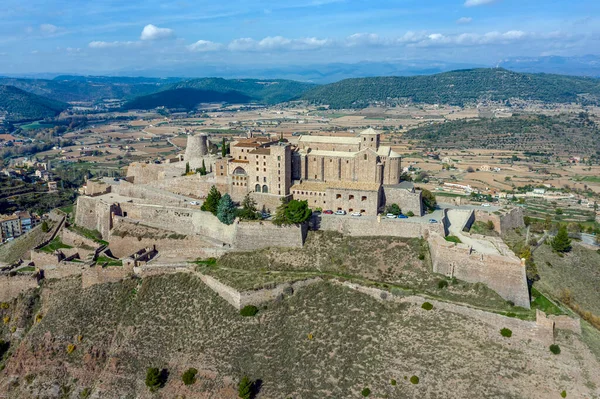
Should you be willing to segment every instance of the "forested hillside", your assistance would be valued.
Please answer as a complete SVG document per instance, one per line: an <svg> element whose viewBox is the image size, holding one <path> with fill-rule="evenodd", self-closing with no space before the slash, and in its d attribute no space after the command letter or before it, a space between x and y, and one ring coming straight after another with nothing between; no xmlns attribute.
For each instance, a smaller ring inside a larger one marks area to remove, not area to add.
<svg viewBox="0 0 600 399"><path fill-rule="evenodd" d="M404 135L405 139L420 140L424 145L445 148L480 148L522 151L533 151L558 155L579 154L600 155L600 128L584 113L575 116L563 115L553 117L541 115L519 115L508 118L495 119L465 120L450 121L442 124L434 124L410 130Z"/></svg>
<svg viewBox="0 0 600 399"><path fill-rule="evenodd" d="M7 112L6 119L13 122L37 120L54 117L64 110L68 108L67 104L27 92L12 86L0 86L0 112Z"/></svg>
<svg viewBox="0 0 600 399"><path fill-rule="evenodd" d="M499 68L495 69L479 69L461 70L432 75L405 77L383 77L348 79L328 85L316 87L304 94L301 98L314 103L328 105L333 108L360 108L376 102L386 102L390 103L410 101L419 103L463 105L483 100L504 101L516 98L520 99L562 103L579 102L598 103L600 96L600 79L548 74L522 74Z"/></svg>
<svg viewBox="0 0 600 399"><path fill-rule="evenodd" d="M267 104L274 104L287 101L299 97L308 90L316 86L314 84L287 80L272 80L238 79L204 78L185 81L172 85L169 89L180 88L189 88L214 91L228 93L226 92L236 91L252 98L256 101Z"/></svg>
<svg viewBox="0 0 600 399"><path fill-rule="evenodd" d="M167 108L183 108L189 110L194 109L198 104L203 103L223 102L230 103L246 103L251 102L252 98L236 91L222 92L211 90L201 90L189 88L176 88L178 89L167 90L139 97L125 104L123 109L153 109L157 107L163 106Z"/></svg>
<svg viewBox="0 0 600 399"><path fill-rule="evenodd" d="M36 79L0 78L0 85L11 85L28 92L47 97L55 100L64 102L95 101L114 98L118 99L131 98L155 92L179 79L133 78L103 77L61 76L51 80Z"/></svg>

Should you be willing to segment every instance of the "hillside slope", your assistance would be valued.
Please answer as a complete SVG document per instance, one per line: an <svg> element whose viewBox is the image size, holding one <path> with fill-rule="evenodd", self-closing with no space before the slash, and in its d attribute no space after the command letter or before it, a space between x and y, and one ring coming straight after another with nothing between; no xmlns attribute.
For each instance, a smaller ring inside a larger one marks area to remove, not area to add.
<svg viewBox="0 0 600 399"><path fill-rule="evenodd" d="M512 338L502 338L497 328L479 319L436 308L429 312L416 305L384 303L350 289L328 283L313 285L261 310L256 317L243 317L202 283L199 278L187 273L129 280L82 289L80 278L47 281L40 290L23 296L0 309L0 317L10 317L9 322L0 324L0 339L11 340L10 353L0 374L0 391L12 398L49 397L84 397L113 398L237 398L237 382L244 374L262 383L258 398L358 398L363 387L370 387L372 397L408 397L480 398L519 397L542 398L557 397L563 389L572 397L593 397L600 365L578 337L558 332L556 339L563 351L559 356L551 355L545 343L523 338L524 332L515 331ZM150 393L144 384L147 367L165 368L168 376L165 386L156 393ZM190 366L198 370L198 382L185 387L180 377ZM419 377L419 384L412 384L406 379L414 375ZM81 394L87 388L88 397Z"/></svg>
<svg viewBox="0 0 600 399"><path fill-rule="evenodd" d="M564 115L555 116L533 115L518 115L509 118L449 121L442 124L433 124L410 130L403 137L407 139L416 139L422 141L425 145L443 148L479 148L521 151L532 151L560 155L580 154L595 155L600 151L600 129L585 113L576 116Z"/></svg>
<svg viewBox="0 0 600 399"><path fill-rule="evenodd" d="M316 86L313 84L287 80L268 80L246 79L201 78L185 81L174 84L168 89L189 88L204 90L210 90L223 93L234 91L241 93L254 99L255 101L267 104L274 104L291 100L300 96L308 90Z"/></svg>
<svg viewBox="0 0 600 399"><path fill-rule="evenodd" d="M68 104L33 94L22 90L12 86L0 86L0 110L7 113L6 119L10 121L23 121L38 120L57 116L61 112L68 108Z"/></svg>
<svg viewBox="0 0 600 399"><path fill-rule="evenodd" d="M154 92L165 86L173 83L179 79L128 78L102 77L60 76L52 80L40 79L0 78L0 85L11 85L28 92L64 102L92 102L104 99L121 99L132 98Z"/></svg>
<svg viewBox="0 0 600 399"><path fill-rule="evenodd" d="M405 77L381 77L350 79L314 88L302 95L302 99L316 103L329 105L333 108L360 108L376 102L384 102L393 103L407 101L421 103L463 105L483 100L504 101L515 98L548 102L566 103L588 101L596 104L600 98L600 79L548 74L526 74L513 72L500 68L496 69L478 69L460 70L432 75Z"/></svg>
<svg viewBox="0 0 600 399"><path fill-rule="evenodd" d="M138 97L126 103L123 107L125 109L153 109L157 107L163 106L167 108L183 108L189 110L193 109L200 103L212 103L216 102L235 103L249 103L253 98L236 91L222 92L211 90L202 90L190 88L178 88Z"/></svg>

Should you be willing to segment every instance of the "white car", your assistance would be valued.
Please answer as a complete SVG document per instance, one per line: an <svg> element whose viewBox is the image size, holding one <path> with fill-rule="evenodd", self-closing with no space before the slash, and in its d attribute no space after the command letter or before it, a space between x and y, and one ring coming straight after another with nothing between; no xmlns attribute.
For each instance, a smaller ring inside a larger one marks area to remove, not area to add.
<svg viewBox="0 0 600 399"><path fill-rule="evenodd" d="M342 210L338 210L334 213L337 215L346 215L346 211Z"/></svg>
<svg viewBox="0 0 600 399"><path fill-rule="evenodd" d="M491 205L488 203L484 203L480 206L486 207L490 207Z"/></svg>
<svg viewBox="0 0 600 399"><path fill-rule="evenodd" d="M397 216L391 213L388 213L386 216L386 218L395 219Z"/></svg>
<svg viewBox="0 0 600 399"><path fill-rule="evenodd" d="M197 201L190 201L190 204L196 206L200 205L201 204Z"/></svg>
<svg viewBox="0 0 600 399"><path fill-rule="evenodd" d="M359 212L354 212L350 215L352 216L357 217L359 217L363 215Z"/></svg>

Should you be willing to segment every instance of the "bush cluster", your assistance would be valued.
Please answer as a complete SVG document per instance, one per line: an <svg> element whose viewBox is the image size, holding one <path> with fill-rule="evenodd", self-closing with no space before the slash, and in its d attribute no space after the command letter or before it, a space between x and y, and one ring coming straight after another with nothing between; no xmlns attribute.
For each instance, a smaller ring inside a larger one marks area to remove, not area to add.
<svg viewBox="0 0 600 399"><path fill-rule="evenodd" d="M555 344L551 345L550 345L549 349L553 354L557 355L561 353L561 349L560 349L559 345Z"/></svg>
<svg viewBox="0 0 600 399"><path fill-rule="evenodd" d="M257 307L253 305L248 305L246 306L240 310L240 315L246 317L251 317L255 316L258 312L259 311Z"/></svg>
<svg viewBox="0 0 600 399"><path fill-rule="evenodd" d="M182 374L182 381L183 381L185 385L191 385L195 383L196 381L196 376L198 372L198 370L194 368L190 368Z"/></svg>
<svg viewBox="0 0 600 399"><path fill-rule="evenodd" d="M413 375L410 379L410 382L415 385L419 383L419 377Z"/></svg>
<svg viewBox="0 0 600 399"><path fill-rule="evenodd" d="M367 387L366 387L361 391L361 395L364 397L368 397L369 396L371 392L369 388Z"/></svg>
<svg viewBox="0 0 600 399"><path fill-rule="evenodd" d="M438 282L438 288L441 289L448 287L448 282L445 280L441 280L439 281Z"/></svg>
<svg viewBox="0 0 600 399"><path fill-rule="evenodd" d="M424 302L421 307L426 310L428 310L428 311L433 309L433 304L432 304L428 302Z"/></svg>
<svg viewBox="0 0 600 399"><path fill-rule="evenodd" d="M502 328L500 331L500 334L504 337L510 338L512 335L512 331L510 329L506 328Z"/></svg>

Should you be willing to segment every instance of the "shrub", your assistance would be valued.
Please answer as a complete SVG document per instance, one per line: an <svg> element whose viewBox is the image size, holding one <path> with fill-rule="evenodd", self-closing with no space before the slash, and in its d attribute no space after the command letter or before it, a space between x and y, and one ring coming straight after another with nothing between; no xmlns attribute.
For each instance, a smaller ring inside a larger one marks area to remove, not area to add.
<svg viewBox="0 0 600 399"><path fill-rule="evenodd" d="M490 219L486 224L487 229L491 231L492 230L494 230L494 224Z"/></svg>
<svg viewBox="0 0 600 399"><path fill-rule="evenodd" d="M428 311L433 309L433 305L432 304L428 302L424 302L421 307L426 310L428 310Z"/></svg>
<svg viewBox="0 0 600 399"><path fill-rule="evenodd" d="M413 217L415 216L414 212L410 211L408 211L405 215L409 217Z"/></svg>
<svg viewBox="0 0 600 399"><path fill-rule="evenodd" d="M245 317L251 317L255 316L258 312L259 311L257 307L253 305L248 305L246 306L240 310L240 315L244 316Z"/></svg>
<svg viewBox="0 0 600 399"><path fill-rule="evenodd" d="M47 221L43 221L41 226L42 232L47 233L50 229L48 224Z"/></svg>
<svg viewBox="0 0 600 399"><path fill-rule="evenodd" d="M292 286L287 286L283 289L283 293L288 296L292 296L294 292L294 290Z"/></svg>
<svg viewBox="0 0 600 399"><path fill-rule="evenodd" d="M4 324L8 324L10 321L10 316L4 316L3 319Z"/></svg>
<svg viewBox="0 0 600 399"><path fill-rule="evenodd" d="M195 383L196 381L196 376L198 372L198 370L194 368L190 368L182 374L182 381L183 381L185 385L191 385Z"/></svg>
<svg viewBox="0 0 600 399"><path fill-rule="evenodd" d="M244 376L240 381L238 385L238 395L240 399L250 399L252 396L252 381L246 376Z"/></svg>
<svg viewBox="0 0 600 399"><path fill-rule="evenodd" d="M3 302L1 303L0 304L0 309L8 309L10 307L9 303Z"/></svg>
<svg viewBox="0 0 600 399"><path fill-rule="evenodd" d="M419 377L413 375L410 379L410 382L415 385L419 383Z"/></svg>
<svg viewBox="0 0 600 399"><path fill-rule="evenodd" d="M549 349L553 354L557 355L561 353L561 349L560 349L559 345L555 344L551 345L550 345Z"/></svg>
<svg viewBox="0 0 600 399"><path fill-rule="evenodd" d="M75 345L71 344L70 343L67 347L67 353L70 354L75 351L76 347Z"/></svg>
<svg viewBox="0 0 600 399"><path fill-rule="evenodd" d="M506 315L507 317L511 317L512 318L516 317L516 313L512 312L508 312Z"/></svg>
<svg viewBox="0 0 600 399"><path fill-rule="evenodd" d="M424 260L425 258L425 254L423 253L419 253L418 258L420 260Z"/></svg>
<svg viewBox="0 0 600 399"><path fill-rule="evenodd" d="M441 289L448 287L448 282L445 280L439 280L438 283L438 288Z"/></svg>
<svg viewBox="0 0 600 399"><path fill-rule="evenodd" d="M397 381L394 379L393 378L390 382L392 386L396 386L397 385Z"/></svg>
<svg viewBox="0 0 600 399"><path fill-rule="evenodd" d="M91 388L87 387L89 388L86 388L80 392L79 397L82 399L86 399L90 397L92 392Z"/></svg>
<svg viewBox="0 0 600 399"><path fill-rule="evenodd" d="M145 385L149 388L151 392L154 392L160 388L161 388L162 384L161 373L158 368L148 368L146 374Z"/></svg>
<svg viewBox="0 0 600 399"><path fill-rule="evenodd" d="M566 398L567 396L567 392L564 390L563 390L560 395L561 395L562 398Z"/></svg>
<svg viewBox="0 0 600 399"><path fill-rule="evenodd" d="M511 330L507 328L504 328L500 330L500 334L504 337L510 338L512 336L512 332Z"/></svg>
<svg viewBox="0 0 600 399"><path fill-rule="evenodd" d="M369 388L367 387L365 387L361 392L361 393L363 397L367 397L369 396L371 392Z"/></svg>
<svg viewBox="0 0 600 399"><path fill-rule="evenodd" d="M380 294L380 298L383 300L387 300L388 296L388 293L384 291L383 290Z"/></svg>

